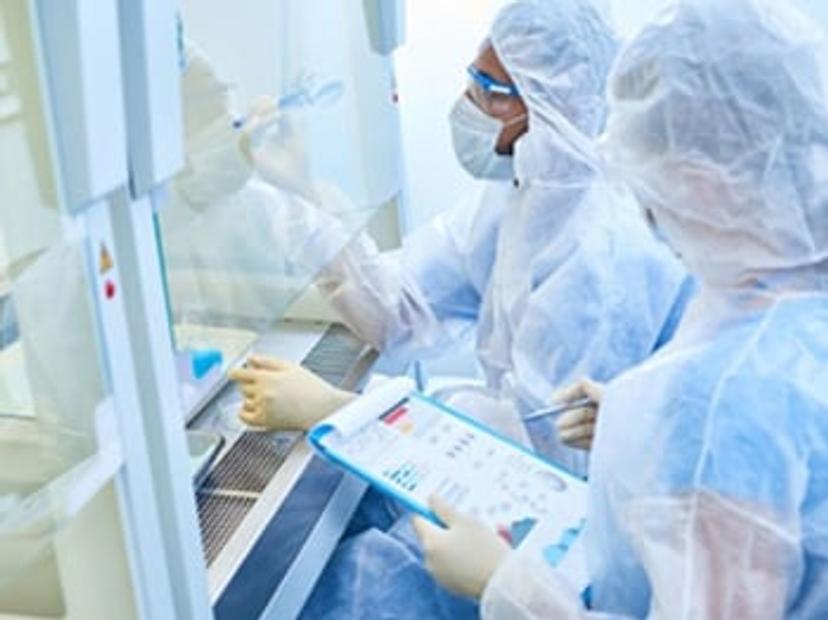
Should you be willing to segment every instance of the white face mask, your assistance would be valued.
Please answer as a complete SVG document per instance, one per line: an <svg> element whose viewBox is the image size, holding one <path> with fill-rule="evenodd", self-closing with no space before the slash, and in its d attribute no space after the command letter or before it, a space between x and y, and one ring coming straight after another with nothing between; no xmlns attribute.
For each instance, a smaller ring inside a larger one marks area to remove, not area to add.
<svg viewBox="0 0 828 620"><path fill-rule="evenodd" d="M501 155L496 152L497 141L505 125L499 120L488 115L477 107L467 96L463 95L455 104L450 115L453 145L457 158L466 171L477 179L508 180L514 178L513 156ZM518 122L525 117L521 115L508 124Z"/></svg>

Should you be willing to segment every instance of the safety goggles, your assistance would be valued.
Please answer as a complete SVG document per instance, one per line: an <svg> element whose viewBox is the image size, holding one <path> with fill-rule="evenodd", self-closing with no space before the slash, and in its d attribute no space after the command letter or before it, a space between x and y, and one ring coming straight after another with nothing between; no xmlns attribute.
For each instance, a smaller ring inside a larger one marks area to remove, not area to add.
<svg viewBox="0 0 828 620"><path fill-rule="evenodd" d="M520 95L516 87L512 84L505 83L495 79L471 65L466 69L471 79L469 91L473 100L481 106L498 109L507 106L509 108Z"/></svg>

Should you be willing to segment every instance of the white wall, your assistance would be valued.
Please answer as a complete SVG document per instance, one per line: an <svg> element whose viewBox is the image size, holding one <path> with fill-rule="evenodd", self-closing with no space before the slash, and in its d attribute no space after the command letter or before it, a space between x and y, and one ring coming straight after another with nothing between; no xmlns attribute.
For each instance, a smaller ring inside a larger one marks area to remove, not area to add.
<svg viewBox="0 0 828 620"><path fill-rule="evenodd" d="M408 203L407 224L412 227L422 224L439 212L455 205L475 184L456 162L451 145L448 117L451 106L465 87L467 79L465 69L473 60L501 0L408 0L406 8L406 43L396 54L396 62L408 187Z"/></svg>

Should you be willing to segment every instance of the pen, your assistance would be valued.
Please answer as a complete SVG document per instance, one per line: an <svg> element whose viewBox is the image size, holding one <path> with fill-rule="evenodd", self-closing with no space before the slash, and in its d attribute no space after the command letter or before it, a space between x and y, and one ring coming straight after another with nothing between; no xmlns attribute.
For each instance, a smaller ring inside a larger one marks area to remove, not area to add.
<svg viewBox="0 0 828 620"><path fill-rule="evenodd" d="M546 408L535 410L523 417L523 421L531 421L550 416L558 415L567 411L588 407L597 407L597 403L588 397L584 397L564 404L561 404Z"/></svg>

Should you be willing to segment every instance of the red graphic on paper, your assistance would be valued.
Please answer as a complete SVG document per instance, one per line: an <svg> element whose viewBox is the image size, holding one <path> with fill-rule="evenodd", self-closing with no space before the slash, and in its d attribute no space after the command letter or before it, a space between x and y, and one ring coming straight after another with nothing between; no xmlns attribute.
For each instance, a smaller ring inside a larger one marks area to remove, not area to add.
<svg viewBox="0 0 828 620"><path fill-rule="evenodd" d="M395 409L387 414L383 419L384 423L389 426L393 426L397 423L404 419L409 410L404 406L400 406Z"/></svg>

